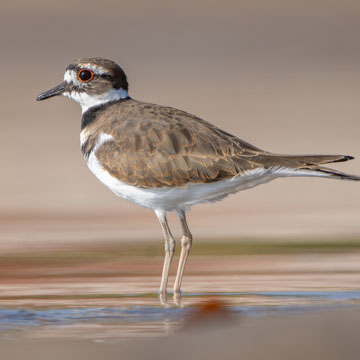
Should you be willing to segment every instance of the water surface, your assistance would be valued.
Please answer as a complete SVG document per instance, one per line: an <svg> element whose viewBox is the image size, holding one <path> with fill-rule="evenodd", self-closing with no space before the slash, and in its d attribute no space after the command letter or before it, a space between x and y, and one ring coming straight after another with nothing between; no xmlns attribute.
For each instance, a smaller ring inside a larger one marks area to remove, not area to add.
<svg viewBox="0 0 360 360"><path fill-rule="evenodd" d="M193 293L183 294L180 304L175 304L170 296L167 304L161 304L155 294L134 295L120 296L122 306L84 306L80 300L77 306L69 305L64 300L62 306L51 307L51 301L47 307L6 307L0 308L0 338L17 340L24 337L47 338L70 337L75 336L96 341L117 341L135 337L162 336L173 332L181 328L192 316L192 315L203 302L215 301L221 304L231 313L234 318L253 317L263 317L272 315L304 313L312 311L334 310L355 307L360 307L360 291L274 291L272 292L240 292L218 293Z"/></svg>

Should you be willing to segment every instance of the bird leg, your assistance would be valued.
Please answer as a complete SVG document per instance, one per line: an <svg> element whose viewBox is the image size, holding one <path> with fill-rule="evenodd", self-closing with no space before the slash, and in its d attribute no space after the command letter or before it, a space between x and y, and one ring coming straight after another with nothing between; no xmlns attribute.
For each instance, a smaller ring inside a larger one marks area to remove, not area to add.
<svg viewBox="0 0 360 360"><path fill-rule="evenodd" d="M184 271L186 263L192 244L192 237L186 221L185 212L181 210L178 214L181 223L183 234L181 241L181 252L177 272L173 290L175 295L180 293L181 284Z"/></svg>
<svg viewBox="0 0 360 360"><path fill-rule="evenodd" d="M172 261L175 250L175 241L172 235L169 227L167 222L166 213L162 211L155 211L156 214L160 222L164 234L165 242L165 256L164 261L161 281L160 288L160 296L166 299L166 292L169 273L170 266Z"/></svg>

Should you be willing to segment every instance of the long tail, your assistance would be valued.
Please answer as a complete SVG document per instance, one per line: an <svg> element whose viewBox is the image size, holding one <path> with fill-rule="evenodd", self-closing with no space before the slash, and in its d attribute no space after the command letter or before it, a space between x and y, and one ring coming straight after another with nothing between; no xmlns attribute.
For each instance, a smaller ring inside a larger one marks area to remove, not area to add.
<svg viewBox="0 0 360 360"><path fill-rule="evenodd" d="M342 162L354 159L352 156L340 155L283 155L271 154L268 160L272 159L279 169L279 172L284 172L283 176L312 176L327 177L336 179L360 181L360 176L348 174L329 168L320 166L324 164Z"/></svg>

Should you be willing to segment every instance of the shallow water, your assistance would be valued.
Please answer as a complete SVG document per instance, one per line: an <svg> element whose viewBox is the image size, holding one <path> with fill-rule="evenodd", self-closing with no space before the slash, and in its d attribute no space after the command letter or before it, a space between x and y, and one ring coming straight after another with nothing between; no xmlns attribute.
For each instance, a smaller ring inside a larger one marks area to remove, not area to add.
<svg viewBox="0 0 360 360"><path fill-rule="evenodd" d="M216 256L192 257L188 265L184 280L182 298L178 299L169 294L168 299L160 299L154 291L159 287L162 257L100 257L96 251L84 258L84 253L69 252L47 256L40 254L3 258L0 265L0 339L14 340L23 339L71 339L104 342L116 342L132 338L162 336L177 331L193 321L197 313L208 303L217 302L231 319L240 320L256 317L279 316L344 308L360 307L360 252L328 253L309 253L227 256ZM172 272L169 284L170 289L175 278Z"/></svg>
<svg viewBox="0 0 360 360"><path fill-rule="evenodd" d="M39 339L50 338L71 338L86 339L94 341L109 342L124 340L135 337L162 336L173 332L181 328L192 316L199 306L205 302L216 301L224 306L231 313L234 318L253 317L262 317L274 315L356 307L360 307L360 291L270 291L268 292L191 293L183 294L180 304L175 304L171 296L167 304L161 304L154 294L120 296L118 300L123 305L95 306L86 306L79 301L78 306L70 305L64 301L62 306L51 307L50 303L45 307L30 308L20 307L10 307L0 308L0 339L14 340L24 338Z"/></svg>

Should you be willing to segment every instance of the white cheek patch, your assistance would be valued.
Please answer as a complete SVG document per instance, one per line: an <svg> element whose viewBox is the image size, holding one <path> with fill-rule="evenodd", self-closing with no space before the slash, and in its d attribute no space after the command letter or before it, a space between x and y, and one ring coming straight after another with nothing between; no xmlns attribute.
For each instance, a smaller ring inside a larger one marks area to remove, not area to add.
<svg viewBox="0 0 360 360"><path fill-rule="evenodd" d="M79 103L80 105L83 101L83 94L80 93L75 91L70 91L72 92L64 92L63 95Z"/></svg>
<svg viewBox="0 0 360 360"><path fill-rule="evenodd" d="M113 89L103 94L99 95L89 95L85 92L80 92L74 91L68 92L64 92L63 95L75 101L81 105L82 109L82 113L86 112L89 108L103 104L109 102L127 98L130 96L127 91L121 88L119 89Z"/></svg>

